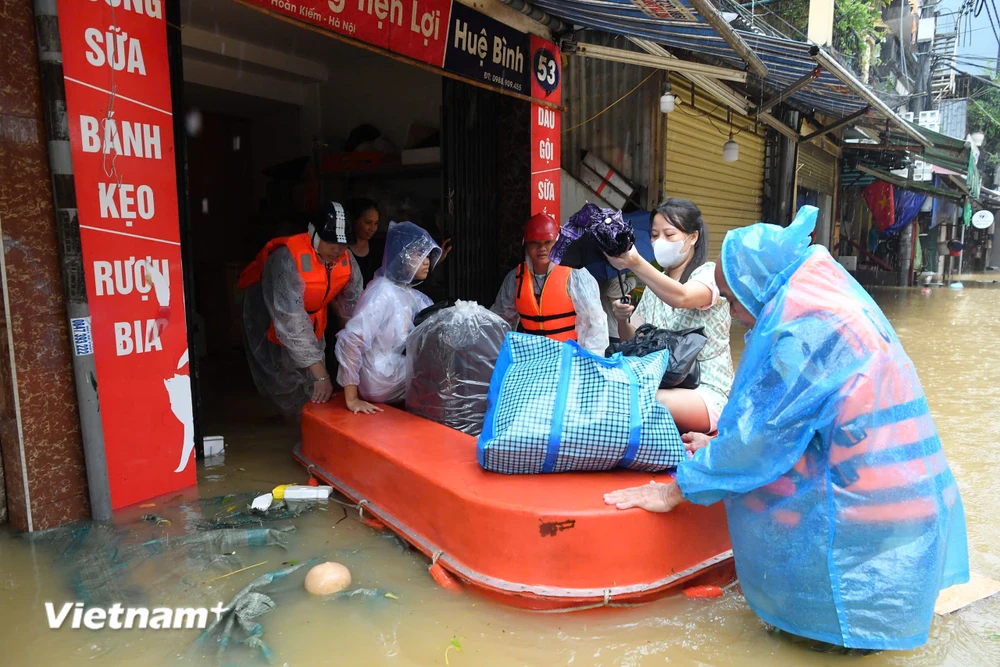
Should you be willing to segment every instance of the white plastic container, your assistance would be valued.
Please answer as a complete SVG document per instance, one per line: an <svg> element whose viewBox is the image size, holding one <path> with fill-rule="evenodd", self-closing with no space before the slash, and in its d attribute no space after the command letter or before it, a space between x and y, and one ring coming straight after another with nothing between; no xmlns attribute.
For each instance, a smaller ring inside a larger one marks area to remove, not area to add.
<svg viewBox="0 0 1000 667"><path fill-rule="evenodd" d="M332 486L320 486L295 485L285 487L284 492L284 500L327 500L332 492Z"/></svg>
<svg viewBox="0 0 1000 667"><path fill-rule="evenodd" d="M223 436L207 436L203 438L204 456L208 458L223 454L225 449L224 438Z"/></svg>

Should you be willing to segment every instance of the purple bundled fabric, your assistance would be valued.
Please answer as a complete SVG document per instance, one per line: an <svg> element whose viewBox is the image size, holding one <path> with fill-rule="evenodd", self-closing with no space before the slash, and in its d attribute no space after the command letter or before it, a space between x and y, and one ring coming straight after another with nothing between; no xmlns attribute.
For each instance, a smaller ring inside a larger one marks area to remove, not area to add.
<svg viewBox="0 0 1000 667"><path fill-rule="evenodd" d="M568 220L561 230L559 237L550 252L550 257L555 263L573 268L583 268L593 263L606 261L605 254L615 257L627 252L634 244L635 238L631 224L623 218L621 211L613 209L601 209L594 204L588 203Z"/></svg>

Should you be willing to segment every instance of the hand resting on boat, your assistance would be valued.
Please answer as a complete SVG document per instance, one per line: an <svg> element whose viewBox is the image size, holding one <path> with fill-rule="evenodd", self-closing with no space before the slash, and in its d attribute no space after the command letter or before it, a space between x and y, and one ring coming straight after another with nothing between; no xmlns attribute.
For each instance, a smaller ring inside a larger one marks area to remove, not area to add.
<svg viewBox="0 0 1000 667"><path fill-rule="evenodd" d="M344 387L344 393L346 408L355 414L361 413L366 414L373 414L384 411L377 406L370 403L359 398L357 385L348 385Z"/></svg>
<svg viewBox="0 0 1000 667"><path fill-rule="evenodd" d="M609 505L614 505L620 510L639 508L652 512L662 513L671 511L684 500L682 492L676 483L665 484L653 482L646 485L624 489L605 494L605 502Z"/></svg>

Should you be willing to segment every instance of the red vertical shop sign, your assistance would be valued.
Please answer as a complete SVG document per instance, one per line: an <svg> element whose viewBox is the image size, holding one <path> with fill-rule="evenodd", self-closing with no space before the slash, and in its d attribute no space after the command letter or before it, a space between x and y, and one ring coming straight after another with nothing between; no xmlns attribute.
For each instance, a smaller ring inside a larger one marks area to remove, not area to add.
<svg viewBox="0 0 1000 667"><path fill-rule="evenodd" d="M531 123L531 214L548 213L558 219L560 215L561 123L561 112L532 102ZM558 49L555 45L533 34L531 40L532 67L531 84L531 97L561 106L561 64Z"/></svg>
<svg viewBox="0 0 1000 667"><path fill-rule="evenodd" d="M58 0L68 116L78 212L112 505L116 509L196 483L187 337L184 306L173 126L165 16L162 0Z"/></svg>

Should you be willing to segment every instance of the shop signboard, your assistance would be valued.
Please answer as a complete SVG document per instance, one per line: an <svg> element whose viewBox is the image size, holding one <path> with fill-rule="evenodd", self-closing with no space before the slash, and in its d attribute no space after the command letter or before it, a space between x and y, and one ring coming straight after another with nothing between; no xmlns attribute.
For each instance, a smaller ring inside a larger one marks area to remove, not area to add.
<svg viewBox="0 0 1000 667"><path fill-rule="evenodd" d="M74 353L94 355L112 505L115 509L196 484L193 424L181 261L179 218L166 23L162 0L58 0L70 142L90 319L73 323Z"/></svg>
<svg viewBox="0 0 1000 667"><path fill-rule="evenodd" d="M240 0L247 3L442 69L472 81L527 96L533 95L532 57L535 40L545 43L547 51L557 59L545 62L554 64L559 74L558 50L553 44L522 32L460 3L449 0ZM560 92L545 91L543 99L549 101Z"/></svg>
<svg viewBox="0 0 1000 667"><path fill-rule="evenodd" d="M530 47L529 36L457 2L453 7L448 41L445 54L444 69L472 80L508 90L523 95L530 95L529 69Z"/></svg>
<svg viewBox="0 0 1000 667"><path fill-rule="evenodd" d="M558 218L560 214L561 124L562 114L555 109L532 101L531 123L531 214L548 213ZM531 97L536 100L542 100L561 107L562 72L559 51L555 45L535 35L530 35L531 59Z"/></svg>
<svg viewBox="0 0 1000 667"><path fill-rule="evenodd" d="M443 62L452 5L452 0L244 0L244 1L316 26L440 68Z"/></svg>

